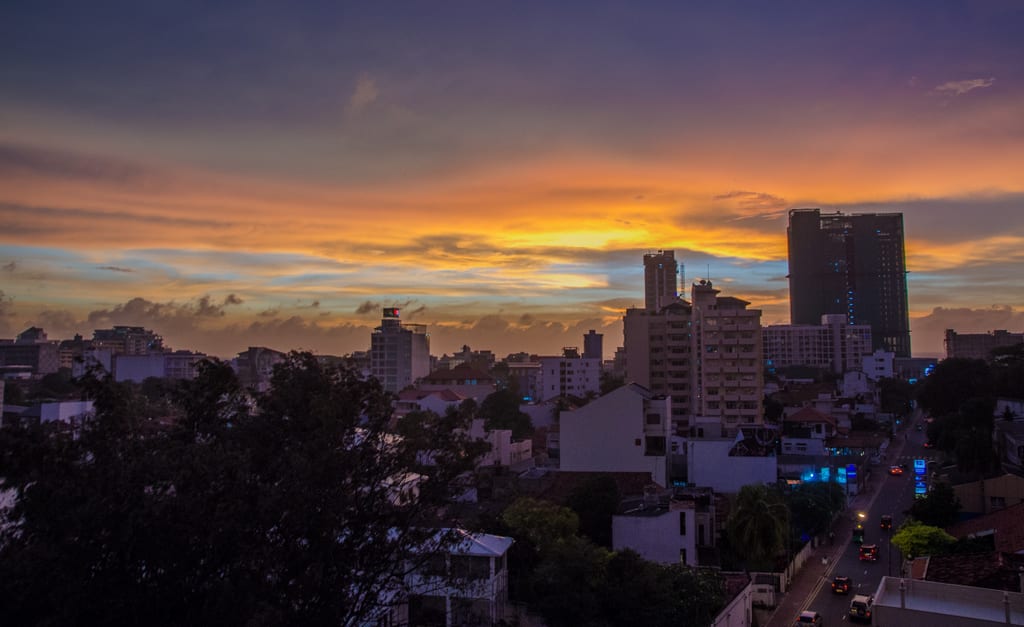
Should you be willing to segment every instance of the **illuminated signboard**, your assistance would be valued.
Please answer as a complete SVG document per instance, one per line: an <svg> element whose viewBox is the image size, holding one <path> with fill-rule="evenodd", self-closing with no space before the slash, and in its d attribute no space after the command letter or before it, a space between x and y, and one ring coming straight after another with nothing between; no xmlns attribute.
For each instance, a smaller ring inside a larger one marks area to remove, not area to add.
<svg viewBox="0 0 1024 627"><path fill-rule="evenodd" d="M927 491L926 485L924 481L915 481L915 489L914 491L916 495L924 495Z"/></svg>
<svg viewBox="0 0 1024 627"><path fill-rule="evenodd" d="M399 318L399 314L400 308L383 308L383 318Z"/></svg>
<svg viewBox="0 0 1024 627"><path fill-rule="evenodd" d="M821 482L826 482L830 481L831 475L831 469L828 467L821 467L820 472Z"/></svg>
<svg viewBox="0 0 1024 627"><path fill-rule="evenodd" d="M914 459L914 473L917 475L921 475L925 474L926 468L926 460L922 459Z"/></svg>
<svg viewBox="0 0 1024 627"><path fill-rule="evenodd" d="M846 484L848 480L847 477L848 476L847 469L843 467L839 467L837 470L837 475L836 479L837 483L842 484Z"/></svg>
<svg viewBox="0 0 1024 627"><path fill-rule="evenodd" d="M855 464L849 464L846 468L846 475L849 480L856 479L857 475L857 468Z"/></svg>

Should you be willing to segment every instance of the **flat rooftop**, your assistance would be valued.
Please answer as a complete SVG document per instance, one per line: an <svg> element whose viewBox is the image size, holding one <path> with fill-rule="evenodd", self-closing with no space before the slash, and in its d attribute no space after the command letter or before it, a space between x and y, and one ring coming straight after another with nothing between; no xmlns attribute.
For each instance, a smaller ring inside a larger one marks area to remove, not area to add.
<svg viewBox="0 0 1024 627"><path fill-rule="evenodd" d="M921 617L931 614L934 625L942 625L950 617L973 620L979 623L1024 625L1024 594L1017 592L1007 592L991 589L893 577L883 577L874 596L875 624L896 624L901 619L914 615ZM1006 621L1007 604L1009 605L1010 621ZM900 589L901 581L906 586L902 594Z"/></svg>

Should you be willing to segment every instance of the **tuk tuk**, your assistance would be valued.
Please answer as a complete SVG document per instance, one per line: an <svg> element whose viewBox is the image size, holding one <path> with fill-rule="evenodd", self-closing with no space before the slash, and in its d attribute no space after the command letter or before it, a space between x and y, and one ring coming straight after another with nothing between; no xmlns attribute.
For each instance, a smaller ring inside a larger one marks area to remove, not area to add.
<svg viewBox="0 0 1024 627"><path fill-rule="evenodd" d="M852 538L854 543L859 544L863 544L865 531L862 524L858 523L853 530L853 534Z"/></svg>

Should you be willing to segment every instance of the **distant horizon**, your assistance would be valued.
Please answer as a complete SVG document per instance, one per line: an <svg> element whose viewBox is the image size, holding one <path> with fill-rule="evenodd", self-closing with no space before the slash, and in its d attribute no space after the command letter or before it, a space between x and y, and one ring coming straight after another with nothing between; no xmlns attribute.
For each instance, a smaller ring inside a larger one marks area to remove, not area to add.
<svg viewBox="0 0 1024 627"><path fill-rule="evenodd" d="M535 3L386 4L142 3L113 1L102 6L72 3L58 10L36 3L16 3L0 25L6 52L0 60L0 338L37 325L56 338L122 323L157 329L171 346L230 356L252 343L340 354L365 349L383 306L401 306L405 321L430 325L433 350L450 353L465 344L495 351L548 353L579 344L589 328L605 334L606 358L621 342L624 309L643 304L642 255L670 248L685 265L685 286L704 277L763 312L763 325L789 322L786 231L788 210L813 207L846 213L903 213L913 354L942 355L942 331L1024 330L1024 37L1024 7L1015 2L863 2L848 4Z"/></svg>

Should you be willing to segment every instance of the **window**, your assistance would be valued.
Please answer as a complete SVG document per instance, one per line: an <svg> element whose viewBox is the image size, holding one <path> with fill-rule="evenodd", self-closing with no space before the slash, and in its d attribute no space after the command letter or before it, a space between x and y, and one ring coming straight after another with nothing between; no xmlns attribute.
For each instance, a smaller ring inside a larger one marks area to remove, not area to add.
<svg viewBox="0 0 1024 627"><path fill-rule="evenodd" d="M651 425L657 425L661 423L661 415L654 413L650 413L646 415L646 424Z"/></svg>
<svg viewBox="0 0 1024 627"><path fill-rule="evenodd" d="M646 436L645 451L645 456L664 456L666 453L666 438L663 436Z"/></svg>
<svg viewBox="0 0 1024 627"><path fill-rule="evenodd" d="M1005 497L999 496L992 496L989 498L990 504L990 509L994 510L998 509L1002 509L1006 507L1006 502Z"/></svg>
<svg viewBox="0 0 1024 627"><path fill-rule="evenodd" d="M680 563L685 564L687 563L686 557L687 557L686 549L684 548L680 550Z"/></svg>
<svg viewBox="0 0 1024 627"><path fill-rule="evenodd" d="M686 511L679 511L679 532L681 536L686 536Z"/></svg>

